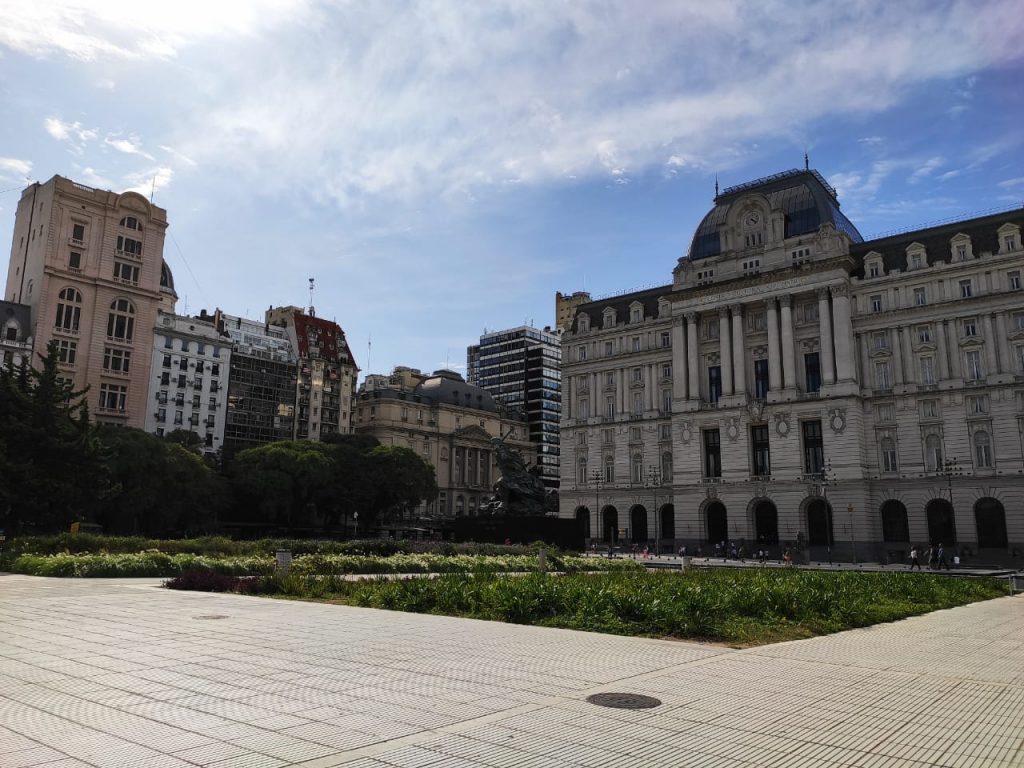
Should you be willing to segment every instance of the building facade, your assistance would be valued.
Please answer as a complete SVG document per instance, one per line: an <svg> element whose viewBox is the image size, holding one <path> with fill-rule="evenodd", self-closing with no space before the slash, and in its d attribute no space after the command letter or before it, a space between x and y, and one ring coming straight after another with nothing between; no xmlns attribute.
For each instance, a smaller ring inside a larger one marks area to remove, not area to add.
<svg viewBox="0 0 1024 768"><path fill-rule="evenodd" d="M834 556L885 561L904 558L912 544L942 543L977 561L1012 562L1024 542L1024 295L1020 292L1024 258L1020 235L1024 212L1019 210L924 229L866 242L841 212L835 191L813 170L785 172L722 191L694 234L687 256L677 262L670 286L581 305L564 340L563 480L560 515L579 517L599 537L707 547L723 540L799 548L807 557Z"/></svg>
<svg viewBox="0 0 1024 768"><path fill-rule="evenodd" d="M578 291L570 294L564 294L556 291L555 304L555 328L558 333L562 333L571 326L578 307L591 301L592 297L588 292Z"/></svg>
<svg viewBox="0 0 1024 768"><path fill-rule="evenodd" d="M527 325L517 328L486 333L480 337L480 343L467 348L467 366L469 382L484 389L508 410L522 412L529 426L529 436L535 446L536 461L544 486L554 489L559 487L560 423L562 408L561 379L561 346L559 336L548 328L540 330Z"/></svg>
<svg viewBox="0 0 1024 768"><path fill-rule="evenodd" d="M284 328L294 348L297 359L295 439L308 439L318 441L325 435L333 433L350 434L358 370L344 333L339 324L305 313L301 308L289 306L269 309L266 315L267 324Z"/></svg>
<svg viewBox="0 0 1024 768"><path fill-rule="evenodd" d="M91 188L56 175L45 183L34 183L24 190L17 206L5 296L8 301L30 306L36 364L52 340L57 342L62 376L72 382L76 391L89 387L88 401L95 420L143 428L149 408L149 374L151 367L153 329L161 297L160 286L164 237L167 226L166 212L135 192L116 193Z"/></svg>
<svg viewBox="0 0 1024 768"><path fill-rule="evenodd" d="M293 439L295 432L296 397L298 374L297 358L286 330L280 327L217 312L214 323L222 326L232 341L232 348L223 445L224 458L230 459L243 450L276 441Z"/></svg>
<svg viewBox="0 0 1024 768"><path fill-rule="evenodd" d="M150 376L150 400L153 405L146 418L146 430L159 436L178 429L191 431L200 438L199 448L205 454L215 454L222 448L226 418L226 397L231 361L232 342L224 329L222 316L208 314L204 309L198 317L181 316L171 312L159 311L153 338L154 348Z"/></svg>
<svg viewBox="0 0 1024 768"><path fill-rule="evenodd" d="M355 433L372 435L383 445L403 446L415 451L435 468L439 499L413 511L414 517L445 518L477 515L481 505L493 494L493 485L500 476L493 452L492 439L502 437L521 453L528 463L534 459L535 446L528 437L528 425L516 414L510 414L485 390L467 383L458 373L442 370L427 375L409 367L396 367L390 376L369 375L361 388L357 397Z"/></svg>
<svg viewBox="0 0 1024 768"><path fill-rule="evenodd" d="M32 364L32 355L33 339L31 335L31 308L25 305L0 300L0 364L17 368L23 364Z"/></svg>

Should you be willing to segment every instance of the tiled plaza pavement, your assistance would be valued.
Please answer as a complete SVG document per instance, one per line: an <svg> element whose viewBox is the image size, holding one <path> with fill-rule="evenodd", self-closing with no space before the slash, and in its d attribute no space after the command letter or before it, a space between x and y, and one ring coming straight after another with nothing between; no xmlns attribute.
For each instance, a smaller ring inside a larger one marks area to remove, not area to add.
<svg viewBox="0 0 1024 768"><path fill-rule="evenodd" d="M274 768L287 765L362 768L521 768L663 766L714 768L860 766L864 768L1024 766L1024 597L1007 598L825 638L743 650L256 598L165 591L153 581L65 580L0 575L0 768L136 768ZM662 707L636 711L600 708L583 701L588 694L603 690L636 692L659 697Z"/></svg>

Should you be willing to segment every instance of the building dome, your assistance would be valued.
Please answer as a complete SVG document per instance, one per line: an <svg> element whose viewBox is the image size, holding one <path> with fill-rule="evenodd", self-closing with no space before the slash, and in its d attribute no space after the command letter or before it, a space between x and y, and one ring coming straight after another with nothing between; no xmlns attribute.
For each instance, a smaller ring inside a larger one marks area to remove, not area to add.
<svg viewBox="0 0 1024 768"><path fill-rule="evenodd" d="M441 404L447 404L493 412L499 410L491 394L482 388L466 382L461 375L453 371L441 369L435 372L416 387L416 393L429 398Z"/></svg>
<svg viewBox="0 0 1024 768"><path fill-rule="evenodd" d="M688 254L688 259L695 260L715 256L721 253L720 228L725 224L732 205L748 195L755 194L765 196L772 209L783 213L785 225L784 237L788 238L816 232L823 223L830 223L856 243L862 242L863 238L852 223L840 211L836 192L817 171L795 169L728 188L716 196L714 208L702 219L694 234Z"/></svg>
<svg viewBox="0 0 1024 768"><path fill-rule="evenodd" d="M160 289L175 293L173 275L166 261L162 261L161 267L160 284Z"/></svg>

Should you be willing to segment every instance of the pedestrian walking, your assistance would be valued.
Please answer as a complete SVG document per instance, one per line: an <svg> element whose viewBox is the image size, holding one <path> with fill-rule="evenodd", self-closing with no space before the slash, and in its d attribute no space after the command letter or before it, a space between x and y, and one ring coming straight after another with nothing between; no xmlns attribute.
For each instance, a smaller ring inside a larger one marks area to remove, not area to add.
<svg viewBox="0 0 1024 768"><path fill-rule="evenodd" d="M920 572L921 568L918 550L916 546L911 548L910 555L910 570L914 570L915 565Z"/></svg>
<svg viewBox="0 0 1024 768"><path fill-rule="evenodd" d="M937 558L936 549L934 546L930 546L926 554L926 559L931 570L935 569L936 560Z"/></svg>
<svg viewBox="0 0 1024 768"><path fill-rule="evenodd" d="M949 565L946 559L945 551L941 542L938 546L937 557L937 570L941 570L944 566L947 571L950 570Z"/></svg>
<svg viewBox="0 0 1024 768"><path fill-rule="evenodd" d="M788 567L792 566L792 556L790 550L786 549L783 555L783 561L784 565Z"/></svg>

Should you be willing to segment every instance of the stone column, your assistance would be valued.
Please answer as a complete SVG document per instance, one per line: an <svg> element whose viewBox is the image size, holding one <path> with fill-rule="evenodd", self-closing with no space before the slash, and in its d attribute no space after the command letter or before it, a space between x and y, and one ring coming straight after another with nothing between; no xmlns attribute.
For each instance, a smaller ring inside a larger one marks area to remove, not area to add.
<svg viewBox="0 0 1024 768"><path fill-rule="evenodd" d="M912 338L913 330L910 326L903 326L897 330L900 343L899 351L902 360L903 380L908 383L915 380L916 367L914 363Z"/></svg>
<svg viewBox="0 0 1024 768"><path fill-rule="evenodd" d="M949 379L950 375L949 358L947 348L946 325L945 321L938 321L936 324L936 338L938 365L938 376L940 381Z"/></svg>
<svg viewBox="0 0 1024 768"><path fill-rule="evenodd" d="M784 385L786 389L794 389L796 385L796 363L791 304L793 303L790 295L780 297L781 315L781 325L783 373Z"/></svg>
<svg viewBox="0 0 1024 768"><path fill-rule="evenodd" d="M983 326L983 331L985 334L985 347L987 370L987 375L995 375L999 373L999 368L996 347L996 336L994 330L991 314L986 313L982 316Z"/></svg>
<svg viewBox="0 0 1024 768"><path fill-rule="evenodd" d="M737 304L731 306L732 316L732 344L734 375L734 393L741 395L747 395L747 380L745 366L747 353L744 334L743 321L743 310L741 305Z"/></svg>
<svg viewBox="0 0 1024 768"><path fill-rule="evenodd" d="M732 342L729 325L729 309L724 307L719 310L719 327L720 359L722 387L722 396L729 396L733 394Z"/></svg>
<svg viewBox="0 0 1024 768"><path fill-rule="evenodd" d="M848 285L844 284L831 286L831 291L833 299L835 357L838 381L854 381L854 363L853 336L851 310Z"/></svg>
<svg viewBox="0 0 1024 768"><path fill-rule="evenodd" d="M674 399L686 399L687 395L686 356L686 340L682 317L675 317L673 321L672 332L672 386Z"/></svg>
<svg viewBox="0 0 1024 768"><path fill-rule="evenodd" d="M1005 312L1000 312L995 315L997 339L997 347L999 352L1001 371L1007 373L1014 373L1014 360L1011 351L1008 335Z"/></svg>
<svg viewBox="0 0 1024 768"><path fill-rule="evenodd" d="M654 397L653 393L656 385L653 369L653 365L649 364L644 367L644 374L645 404L647 412L654 410Z"/></svg>
<svg viewBox="0 0 1024 768"><path fill-rule="evenodd" d="M889 333L891 349L894 385L902 385L904 381L902 345L902 329L898 328L890 328Z"/></svg>
<svg viewBox="0 0 1024 768"><path fill-rule="evenodd" d="M567 375L566 380L567 389L563 403L563 408L566 419L573 419L574 405L575 390L574 383L575 377Z"/></svg>
<svg viewBox="0 0 1024 768"><path fill-rule="evenodd" d="M618 399L617 415L621 415L626 413L627 391L627 377L625 368L619 368L617 372L618 374L617 401Z"/></svg>
<svg viewBox="0 0 1024 768"><path fill-rule="evenodd" d="M963 361L961 357L959 342L959 332L956 321L950 321L947 324L950 335L949 344L949 360L950 364L951 378L958 379L963 378Z"/></svg>
<svg viewBox="0 0 1024 768"><path fill-rule="evenodd" d="M860 344L862 367L862 386L869 389L874 387L873 371L871 369L871 364L870 353L867 334L861 332L860 337Z"/></svg>
<svg viewBox="0 0 1024 768"><path fill-rule="evenodd" d="M688 394L690 400L700 400L699 371L699 354L697 332L697 314L693 312L686 313L687 329Z"/></svg>
<svg viewBox="0 0 1024 768"><path fill-rule="evenodd" d="M820 335L821 363L823 384L830 385L835 384L835 363L833 349L833 337L829 298L829 292L827 288L819 288L817 292Z"/></svg>
<svg viewBox="0 0 1024 768"><path fill-rule="evenodd" d="M767 299L765 303L767 315L768 336L769 390L777 393L781 388L781 352L779 338L778 317L775 299Z"/></svg>

